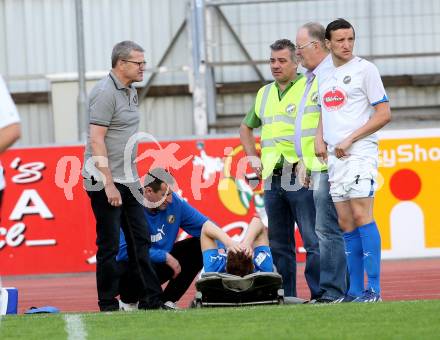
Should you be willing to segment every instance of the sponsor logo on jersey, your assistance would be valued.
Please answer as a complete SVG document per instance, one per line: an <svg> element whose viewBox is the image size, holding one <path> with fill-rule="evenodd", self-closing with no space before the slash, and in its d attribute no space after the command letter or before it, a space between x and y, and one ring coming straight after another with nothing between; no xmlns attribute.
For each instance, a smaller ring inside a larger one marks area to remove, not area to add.
<svg viewBox="0 0 440 340"><path fill-rule="evenodd" d="M210 255L210 262L213 263L217 261L223 261L221 260L227 256L223 254L219 254L217 255Z"/></svg>
<svg viewBox="0 0 440 340"><path fill-rule="evenodd" d="M328 111L334 111L339 109L345 105L347 96L346 95L345 91L343 89L334 87L330 90L326 91L323 96L323 101L322 99L323 104Z"/></svg>
<svg viewBox="0 0 440 340"><path fill-rule="evenodd" d="M267 257L271 257L270 256L267 252L263 251L261 252L259 252L259 253L255 259L255 263L259 266L261 266L261 265Z"/></svg>
<svg viewBox="0 0 440 340"><path fill-rule="evenodd" d="M157 233L153 235L151 235L151 242L160 242L158 241L162 240L163 236L165 236L165 232L164 231L165 226L163 223L162 226L159 228L157 228Z"/></svg>
<svg viewBox="0 0 440 340"><path fill-rule="evenodd" d="M348 75L344 77L343 80L344 84L349 84L351 81L351 76Z"/></svg>
<svg viewBox="0 0 440 340"><path fill-rule="evenodd" d="M167 221L169 224L173 224L174 223L176 219L175 215L168 215L167 220Z"/></svg>
<svg viewBox="0 0 440 340"><path fill-rule="evenodd" d="M318 92L316 91L312 93L311 96L311 101L315 103L317 103L318 99Z"/></svg>
<svg viewBox="0 0 440 340"><path fill-rule="evenodd" d="M297 107L293 104L288 104L285 110L287 114L288 113L292 113L295 112L296 108Z"/></svg>
<svg viewBox="0 0 440 340"><path fill-rule="evenodd" d="M165 226L166 225L162 224L161 228L157 228L157 229L159 233L164 235L165 237L165 233L164 230Z"/></svg>
<svg viewBox="0 0 440 340"><path fill-rule="evenodd" d="M160 233L158 233L154 235L151 235L151 242L155 243L156 242L160 242L158 241L162 240L162 234Z"/></svg>

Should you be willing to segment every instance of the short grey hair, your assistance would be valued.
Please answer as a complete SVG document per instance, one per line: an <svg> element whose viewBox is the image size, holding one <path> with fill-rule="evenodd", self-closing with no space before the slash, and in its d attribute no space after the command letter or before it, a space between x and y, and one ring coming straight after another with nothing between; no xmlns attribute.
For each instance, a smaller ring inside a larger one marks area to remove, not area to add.
<svg viewBox="0 0 440 340"><path fill-rule="evenodd" d="M310 22L305 24L301 27L306 29L310 38L315 41L319 42L319 43L323 49L327 50L325 43L325 35L326 31L324 27L324 26L319 23L315 22Z"/></svg>
<svg viewBox="0 0 440 340"><path fill-rule="evenodd" d="M111 58L112 64L112 68L114 68L119 60L123 59L127 59L130 57L130 53L133 51L144 52L144 49L138 44L132 41L124 41L117 43L113 48Z"/></svg>
<svg viewBox="0 0 440 340"><path fill-rule="evenodd" d="M271 50L274 51L279 51L284 49L288 49L291 53L291 60L295 62L296 62L295 47L294 43L288 39L278 39L280 40L276 40L273 44L270 45Z"/></svg>

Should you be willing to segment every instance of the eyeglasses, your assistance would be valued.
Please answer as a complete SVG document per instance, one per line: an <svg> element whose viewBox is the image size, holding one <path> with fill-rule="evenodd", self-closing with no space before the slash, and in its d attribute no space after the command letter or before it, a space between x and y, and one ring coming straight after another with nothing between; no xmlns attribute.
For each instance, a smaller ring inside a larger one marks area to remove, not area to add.
<svg viewBox="0 0 440 340"><path fill-rule="evenodd" d="M147 63L146 61L139 61L141 62L129 60L124 59L120 59L123 61L135 64L137 64L139 68L141 67L145 67Z"/></svg>
<svg viewBox="0 0 440 340"><path fill-rule="evenodd" d="M300 46L295 47L299 50L301 50L314 43L317 43L317 41L311 41L301 46Z"/></svg>

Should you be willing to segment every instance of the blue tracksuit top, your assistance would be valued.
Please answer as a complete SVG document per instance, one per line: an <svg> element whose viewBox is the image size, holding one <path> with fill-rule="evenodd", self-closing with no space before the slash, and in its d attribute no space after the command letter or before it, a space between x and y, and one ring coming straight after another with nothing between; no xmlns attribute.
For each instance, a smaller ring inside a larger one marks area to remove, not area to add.
<svg viewBox="0 0 440 340"><path fill-rule="evenodd" d="M149 228L149 233L151 237L151 246L149 252L152 263L162 263L166 261L166 254L171 251L178 235L179 227L193 237L200 237L203 224L209 219L190 205L174 192L172 194L172 203L168 204L166 210L153 212L144 207L144 215L147 221ZM127 247L123 231L121 228L120 235L119 252L116 259L119 261L128 261Z"/></svg>

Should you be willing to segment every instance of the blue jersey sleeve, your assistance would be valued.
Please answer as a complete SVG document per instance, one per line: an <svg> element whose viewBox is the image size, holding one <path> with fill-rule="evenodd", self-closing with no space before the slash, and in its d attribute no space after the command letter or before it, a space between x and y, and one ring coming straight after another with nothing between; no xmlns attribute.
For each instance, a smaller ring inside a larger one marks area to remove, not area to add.
<svg viewBox="0 0 440 340"><path fill-rule="evenodd" d="M190 235L194 237L200 237L203 224L209 219L202 214L196 209L179 197L181 208L181 222L180 227L186 232Z"/></svg>
<svg viewBox="0 0 440 340"><path fill-rule="evenodd" d="M273 272L273 260L271 252L269 246L259 246L254 249L254 260L255 272Z"/></svg>
<svg viewBox="0 0 440 340"><path fill-rule="evenodd" d="M128 261L127 245L126 243L125 236L122 230L123 229L120 229L120 233L119 250L118 254L116 258L117 261Z"/></svg>
<svg viewBox="0 0 440 340"><path fill-rule="evenodd" d="M116 258L117 261L128 261L127 245L126 243L125 236L121 228L120 233L120 237L119 250L118 254ZM166 262L166 251L159 249L150 248L149 250L150 258L153 263L161 263Z"/></svg>
<svg viewBox="0 0 440 340"><path fill-rule="evenodd" d="M120 235L119 250L118 254L116 258L117 261L128 261L128 257L127 246L124 233L121 228L120 231ZM167 252L160 249L155 249L151 247L149 250L150 258L153 263L161 263L166 262L166 256Z"/></svg>
<svg viewBox="0 0 440 340"><path fill-rule="evenodd" d="M151 262L156 263L162 263L166 262L166 256L167 252L161 249L152 247L149 250L150 258Z"/></svg>
<svg viewBox="0 0 440 340"><path fill-rule="evenodd" d="M204 271L207 272L217 272L224 273L226 270L226 254L219 253L218 249L208 249L204 251L203 252L203 259Z"/></svg>

